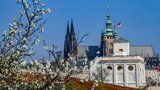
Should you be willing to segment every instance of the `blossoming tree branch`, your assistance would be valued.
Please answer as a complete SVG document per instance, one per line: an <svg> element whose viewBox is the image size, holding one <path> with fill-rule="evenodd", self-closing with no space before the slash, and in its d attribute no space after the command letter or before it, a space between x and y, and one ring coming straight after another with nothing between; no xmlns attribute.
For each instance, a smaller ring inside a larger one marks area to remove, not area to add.
<svg viewBox="0 0 160 90"><path fill-rule="evenodd" d="M74 60L73 61L71 55L67 55L70 56L66 59L62 59L62 51L58 51L54 44L51 48L49 48L44 40L44 48L47 52L49 57L32 61L32 57L35 55L34 50L34 46L39 43L41 34L44 30L43 26L46 22L48 20L44 18L44 15L51 12L51 9L47 8L43 2L42 4L40 0L18 0L17 3L21 6L21 10L18 16L13 19L13 24L12 22L9 26L9 30L6 30L2 32L2 38L0 41L0 89L24 89L39 89L43 90L49 88L47 89L52 89L56 87L61 88L65 85L65 80L69 77L73 77L75 73L76 74L84 70L83 69L83 68L78 70L76 69L77 63L76 59ZM86 34L81 37L79 41L70 54L74 51L79 44L82 43L87 34ZM31 62L26 63L26 58L31 60L29 61ZM74 64L68 64L70 60ZM87 63L85 62L84 66Z"/></svg>
<svg viewBox="0 0 160 90"><path fill-rule="evenodd" d="M18 0L17 2L20 6L21 4L22 9L17 17L14 18L13 23L12 22L9 26L9 30L3 31L2 35L2 39L0 42L0 79L1 77L0 83L1 87L7 88L12 87L18 87L17 83L22 84L23 84L23 79L21 83L19 80L20 79L22 75L18 73L21 71L19 70L21 64L26 62L24 59L29 56L32 56L33 54L33 49L34 45L38 43L39 41L40 34L44 31L44 29L43 27L46 21L47 20L43 18L43 16L52 11L48 8L46 8L44 4L39 1L41 0L32 0L28 1L24 0Z"/></svg>

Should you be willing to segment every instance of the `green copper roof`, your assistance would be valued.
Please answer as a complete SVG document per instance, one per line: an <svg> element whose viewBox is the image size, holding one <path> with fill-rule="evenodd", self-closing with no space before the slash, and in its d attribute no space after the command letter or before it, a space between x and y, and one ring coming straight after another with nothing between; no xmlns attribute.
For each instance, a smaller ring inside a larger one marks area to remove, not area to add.
<svg viewBox="0 0 160 90"><path fill-rule="evenodd" d="M110 16L109 8L107 8L107 19L106 23L111 23Z"/></svg>
<svg viewBox="0 0 160 90"><path fill-rule="evenodd" d="M106 24L106 28L102 31L102 35L107 36L105 35L110 36L117 36L117 33L113 27L110 19L110 15L109 8L107 8L107 10L106 17L107 15Z"/></svg>

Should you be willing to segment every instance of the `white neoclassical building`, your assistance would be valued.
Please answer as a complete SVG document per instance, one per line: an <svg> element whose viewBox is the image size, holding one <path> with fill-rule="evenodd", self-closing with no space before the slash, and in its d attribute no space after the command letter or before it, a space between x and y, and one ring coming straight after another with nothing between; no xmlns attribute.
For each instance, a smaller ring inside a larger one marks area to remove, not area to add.
<svg viewBox="0 0 160 90"><path fill-rule="evenodd" d="M144 58L140 56L131 56L130 53L130 46L128 41L121 38L119 39L114 41L113 44L113 54L112 56L104 57L97 57L91 62L90 67L90 79L94 80L98 79L97 80L109 83L113 83L118 85L132 87L137 87L137 88L145 85L146 81L145 76L145 67Z"/></svg>

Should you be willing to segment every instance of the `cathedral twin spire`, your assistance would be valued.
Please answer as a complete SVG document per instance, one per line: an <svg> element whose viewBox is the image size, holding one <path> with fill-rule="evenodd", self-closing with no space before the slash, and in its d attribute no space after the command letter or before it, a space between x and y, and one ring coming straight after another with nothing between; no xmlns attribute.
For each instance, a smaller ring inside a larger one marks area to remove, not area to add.
<svg viewBox="0 0 160 90"><path fill-rule="evenodd" d="M71 19L71 26L68 20L67 25L67 30L65 38L64 47L64 59L68 59L69 57L76 58L77 52L77 44L76 35L74 30L73 19Z"/></svg>

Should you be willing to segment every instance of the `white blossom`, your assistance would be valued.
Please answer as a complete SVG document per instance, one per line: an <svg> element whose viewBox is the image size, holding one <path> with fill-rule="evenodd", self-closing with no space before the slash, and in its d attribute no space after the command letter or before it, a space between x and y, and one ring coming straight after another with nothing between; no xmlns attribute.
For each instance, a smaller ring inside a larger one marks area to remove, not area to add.
<svg viewBox="0 0 160 90"><path fill-rule="evenodd" d="M14 21L13 24L14 25L18 24Z"/></svg>
<svg viewBox="0 0 160 90"><path fill-rule="evenodd" d="M47 10L49 14L51 11L51 9L49 8Z"/></svg>
<svg viewBox="0 0 160 90"><path fill-rule="evenodd" d="M46 10L42 9L41 8L41 12L43 15L46 14Z"/></svg>
<svg viewBox="0 0 160 90"><path fill-rule="evenodd" d="M79 81L83 83L85 81L82 79Z"/></svg>
<svg viewBox="0 0 160 90"><path fill-rule="evenodd" d="M23 1L21 0L17 0L18 3L21 3Z"/></svg>
<svg viewBox="0 0 160 90"><path fill-rule="evenodd" d="M29 16L33 17L35 15L33 13Z"/></svg>
<svg viewBox="0 0 160 90"><path fill-rule="evenodd" d="M33 50L30 50L29 53L31 56L33 54Z"/></svg>
<svg viewBox="0 0 160 90"><path fill-rule="evenodd" d="M34 0L34 4L38 4L38 0Z"/></svg>
<svg viewBox="0 0 160 90"><path fill-rule="evenodd" d="M76 65L77 63L76 59L75 61L74 59L73 64Z"/></svg>
<svg viewBox="0 0 160 90"><path fill-rule="evenodd" d="M44 75L46 73L45 70L42 70L42 74Z"/></svg>
<svg viewBox="0 0 160 90"><path fill-rule="evenodd" d="M29 9L29 6L27 2L24 2L24 5L26 9Z"/></svg>
<svg viewBox="0 0 160 90"><path fill-rule="evenodd" d="M46 46L43 47L45 48L43 49L48 50L48 47Z"/></svg>
<svg viewBox="0 0 160 90"><path fill-rule="evenodd" d="M51 74L52 76L53 72L52 69L50 69L48 70L49 74Z"/></svg>
<svg viewBox="0 0 160 90"><path fill-rule="evenodd" d="M11 27L10 34L12 37L15 33L15 29L14 31Z"/></svg>
<svg viewBox="0 0 160 90"><path fill-rule="evenodd" d="M33 61L31 59L30 64L33 65Z"/></svg>
<svg viewBox="0 0 160 90"><path fill-rule="evenodd" d="M13 42L12 40L9 40L9 41L10 46Z"/></svg>
<svg viewBox="0 0 160 90"><path fill-rule="evenodd" d="M88 82L88 79L86 77L85 81Z"/></svg>
<svg viewBox="0 0 160 90"><path fill-rule="evenodd" d="M98 83L94 84L97 86L95 87L98 87Z"/></svg>
<svg viewBox="0 0 160 90"><path fill-rule="evenodd" d="M27 49L27 45L26 47L25 43L22 47L22 49Z"/></svg>
<svg viewBox="0 0 160 90"><path fill-rule="evenodd" d="M23 36L23 41L27 42L26 41L28 40L24 37Z"/></svg>
<svg viewBox="0 0 160 90"><path fill-rule="evenodd" d="M45 4L43 3L40 4L42 5L40 6L45 7Z"/></svg>
<svg viewBox="0 0 160 90"><path fill-rule="evenodd" d="M39 64L37 60L34 61L34 62L37 66Z"/></svg>
<svg viewBox="0 0 160 90"><path fill-rule="evenodd" d="M44 32L44 28L41 28L41 32Z"/></svg>
<svg viewBox="0 0 160 90"><path fill-rule="evenodd" d="M6 31L3 31L2 36L6 36Z"/></svg>
<svg viewBox="0 0 160 90"><path fill-rule="evenodd" d="M35 23L32 22L30 26L33 27L35 27Z"/></svg>
<svg viewBox="0 0 160 90"><path fill-rule="evenodd" d="M40 39L36 39L36 43L34 44L38 44L40 41Z"/></svg>
<svg viewBox="0 0 160 90"><path fill-rule="evenodd" d="M21 65L23 65L23 67L26 63L26 61L24 60L22 60Z"/></svg>
<svg viewBox="0 0 160 90"><path fill-rule="evenodd" d="M98 83L98 80L95 80L96 83Z"/></svg>

